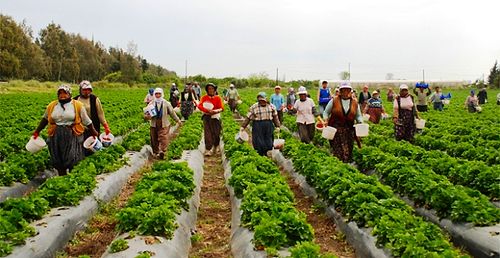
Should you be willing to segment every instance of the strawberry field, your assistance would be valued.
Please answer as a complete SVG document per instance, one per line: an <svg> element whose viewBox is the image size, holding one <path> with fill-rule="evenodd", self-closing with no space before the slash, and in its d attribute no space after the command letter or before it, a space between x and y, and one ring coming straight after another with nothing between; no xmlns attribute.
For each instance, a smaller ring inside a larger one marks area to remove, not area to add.
<svg viewBox="0 0 500 258"><path fill-rule="evenodd" d="M425 129L416 134L414 143L394 141L392 120L382 120L380 124L370 124L370 135L361 139L363 147L354 149L354 164L344 164L330 154L328 142L317 131L311 144L301 143L297 136L297 127L294 116L285 114L280 137L285 139L285 147L280 151L274 149L269 157L259 156L250 143L238 143L235 139L242 117L256 100L257 89L239 90L243 100L236 115L227 110L222 114L221 154L211 157L204 156L202 113L196 112L178 128L171 127L166 161L153 159L149 145L149 125L143 121L142 111L145 89L99 89L94 92L100 97L112 132L124 140L83 159L67 176L52 177L20 194L10 195L8 190L31 184L40 173L51 170L47 148L35 154L27 152L24 147L43 114L47 104L55 98L53 92L7 93L0 94L0 190L5 193L0 201L0 256L13 257L198 257L266 257L270 256L295 257L500 257L500 108L494 103L485 104L481 113L468 113L463 104L467 90L453 90L451 104L442 112L432 111L420 114L426 121ZM320 242L317 232L323 226L313 222L314 216L324 216L334 223L341 242L351 251L324 248L332 242ZM199 196L213 191L205 185L204 177L216 170L214 162L222 166L215 184L224 185L223 203L205 200ZM301 197L292 191L290 180L295 181L302 192L320 208L305 210L297 207ZM210 209L226 204L232 215L216 216ZM102 238L107 235L110 240L94 247L85 237L89 239ZM91 228L95 220L109 222L108 232L102 227ZM219 225L229 230L217 233L205 229ZM219 245L227 250L222 254L210 249L210 245ZM384 103L387 112L392 114L392 103ZM102 205L114 205L111 213ZM207 220L199 221L207 214L212 215ZM114 204L119 195L121 204ZM45 129L40 137L47 138ZM315 90L310 90L311 96L316 96Z"/></svg>

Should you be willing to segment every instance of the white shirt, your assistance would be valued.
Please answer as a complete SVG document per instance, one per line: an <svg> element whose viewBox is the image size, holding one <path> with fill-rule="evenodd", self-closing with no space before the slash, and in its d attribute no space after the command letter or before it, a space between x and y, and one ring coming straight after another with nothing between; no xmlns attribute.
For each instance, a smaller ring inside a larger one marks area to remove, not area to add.
<svg viewBox="0 0 500 258"><path fill-rule="evenodd" d="M297 116L296 121L297 123L306 124L313 124L315 121L313 111L313 107L314 109L315 105L312 99L308 98L304 101L302 101L299 99L295 102L294 107L294 108L297 112Z"/></svg>
<svg viewBox="0 0 500 258"><path fill-rule="evenodd" d="M75 110L74 106L71 102L67 102L69 103L64 104L64 110L59 102L54 108L51 115L56 125L60 125L65 126L72 125L74 124L75 116ZM83 126L87 126L92 123L91 119L89 117L86 112L85 108L82 108L80 112L80 116L81 118ZM44 118L48 119L48 112L46 111L44 115Z"/></svg>

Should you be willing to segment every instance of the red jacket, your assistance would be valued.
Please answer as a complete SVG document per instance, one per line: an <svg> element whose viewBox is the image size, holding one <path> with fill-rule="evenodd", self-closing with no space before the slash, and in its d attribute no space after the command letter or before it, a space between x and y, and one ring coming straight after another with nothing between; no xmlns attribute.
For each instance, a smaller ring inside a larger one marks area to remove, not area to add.
<svg viewBox="0 0 500 258"><path fill-rule="evenodd" d="M221 97L217 95L211 96L207 95L203 95L205 96L202 96L198 105L198 109L205 113L208 113L209 111L203 107L203 103L206 102L210 102L214 105L213 110L220 109L222 109L223 111L224 107L223 102Z"/></svg>

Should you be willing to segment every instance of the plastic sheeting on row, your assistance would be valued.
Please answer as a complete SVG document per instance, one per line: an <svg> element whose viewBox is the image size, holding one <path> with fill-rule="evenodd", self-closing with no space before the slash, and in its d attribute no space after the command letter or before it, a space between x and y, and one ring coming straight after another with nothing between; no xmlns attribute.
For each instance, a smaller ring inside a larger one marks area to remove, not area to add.
<svg viewBox="0 0 500 258"><path fill-rule="evenodd" d="M334 220L338 228L345 234L347 242L353 246L356 251L356 256L361 257L391 257L390 252L387 250L378 248L376 245L376 238L370 234L372 228L359 228L355 222L350 222L345 218L343 217L341 213L337 212L334 206L329 205L325 202L319 199L314 188L309 185L306 180L305 177L295 172L293 168L293 163L284 157L281 152L274 150L272 152L272 159L288 173L293 177L295 181L300 187L303 193L308 196L313 198L315 202L320 204L326 207L325 211L327 215Z"/></svg>
<svg viewBox="0 0 500 258"><path fill-rule="evenodd" d="M205 144L201 143L197 150L184 151L180 161L187 161L189 167L193 170L195 187L193 195L188 201L189 207L189 211L183 210L176 218L176 222L178 226L174 233L173 238L169 240L163 237L143 236L135 236L130 238L128 233L122 234L114 239L125 239L128 243L128 248L123 251L111 254L109 248L102 257L111 258L125 258L134 257L143 252L148 251L154 253L156 257L168 258L169 257L188 257L189 251L191 247L191 234L195 231L197 218L197 214L200 203L200 198L201 184L203 176L203 170L204 160L202 152ZM153 243L150 242L153 238Z"/></svg>
<svg viewBox="0 0 500 258"><path fill-rule="evenodd" d="M4 186L0 187L0 203L4 201L8 198L17 198L21 197L25 194L32 190L37 188L47 179L58 175L56 170L45 170L34 178L29 181L28 183L24 184L16 182L11 186Z"/></svg>
<svg viewBox="0 0 500 258"><path fill-rule="evenodd" d="M222 141L220 145L221 149L224 172L224 176L226 181L226 186L228 190L230 195L232 217L231 215L231 249L232 255L236 258L266 258L268 254L264 251L256 251L252 242L255 233L251 231L246 228L241 227L241 199L239 199L235 196L233 188L228 184L228 181L231 176L231 170L230 161L226 157L224 153L224 145ZM280 256L290 256L288 249L279 250Z"/></svg>
<svg viewBox="0 0 500 258"><path fill-rule="evenodd" d="M126 183L130 175L136 172L145 165L147 161L151 156L152 152L150 146L144 146L140 152L128 152L127 154L130 158L128 165L124 166L115 172L98 176L98 183L96 188L91 195L84 198L78 206L54 208L40 220L30 223L38 233L35 237L28 238L25 245L14 248L13 253L6 257L13 258L37 258L54 257L57 251L61 250L72 237L76 231L84 227L86 223L98 209L100 202L105 202L110 200L119 193L121 189Z"/></svg>

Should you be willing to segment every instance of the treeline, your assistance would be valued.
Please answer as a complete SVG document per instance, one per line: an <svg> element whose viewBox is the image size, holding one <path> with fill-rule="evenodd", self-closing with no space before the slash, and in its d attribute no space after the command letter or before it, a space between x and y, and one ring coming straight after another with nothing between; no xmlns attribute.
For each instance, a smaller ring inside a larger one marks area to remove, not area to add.
<svg viewBox="0 0 500 258"><path fill-rule="evenodd" d="M67 33L59 25L52 23L40 31L37 37L33 36L33 31L24 21L19 24L10 17L0 14L0 80L21 79L25 80L34 79L42 81L55 81L78 82L82 80L88 80L92 81L105 80L110 82L137 83L154 83L167 82L177 77L175 73L160 66L149 63L143 58L135 53L137 47L129 43L127 51L120 48L111 47L107 49L102 43L87 39L78 34Z"/></svg>
<svg viewBox="0 0 500 258"><path fill-rule="evenodd" d="M500 68L497 61L495 61L495 63L493 67L491 68L489 77L488 78L488 83L491 88L495 88L500 89Z"/></svg>

